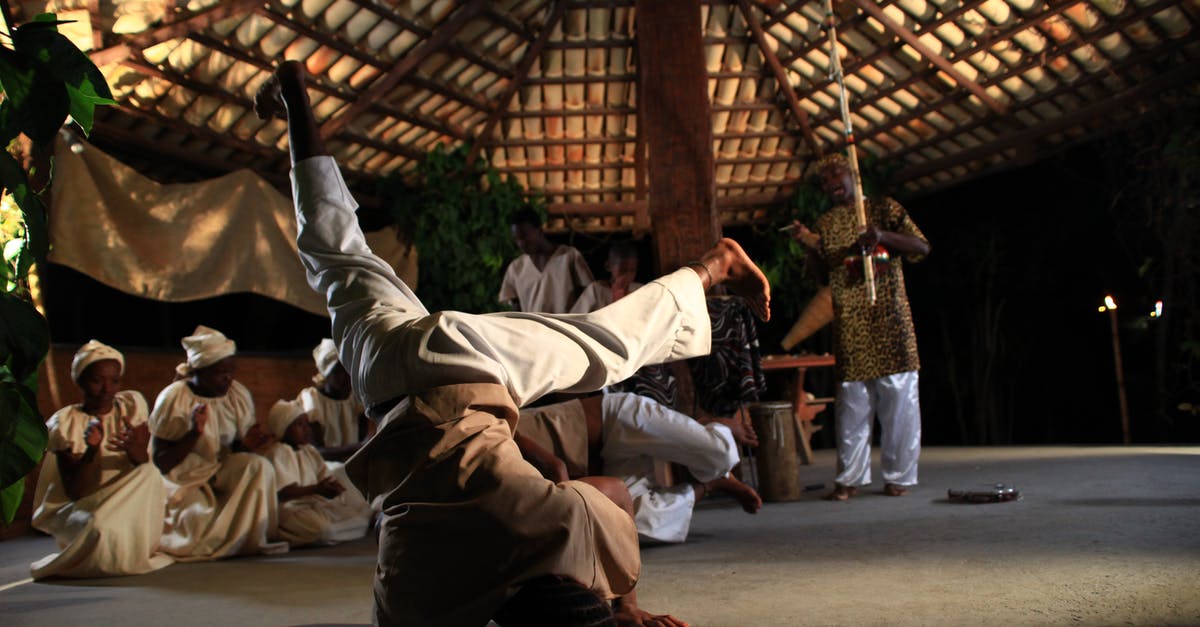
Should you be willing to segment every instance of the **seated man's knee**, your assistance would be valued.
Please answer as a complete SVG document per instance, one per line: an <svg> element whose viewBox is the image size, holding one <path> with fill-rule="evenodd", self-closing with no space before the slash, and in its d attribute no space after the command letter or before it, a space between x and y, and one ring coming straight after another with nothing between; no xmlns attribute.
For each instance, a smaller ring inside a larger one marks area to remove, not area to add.
<svg viewBox="0 0 1200 627"><path fill-rule="evenodd" d="M613 477L597 476L589 476L578 479L581 481L587 483L598 490L631 516L634 516L633 499L628 489L621 480Z"/></svg>

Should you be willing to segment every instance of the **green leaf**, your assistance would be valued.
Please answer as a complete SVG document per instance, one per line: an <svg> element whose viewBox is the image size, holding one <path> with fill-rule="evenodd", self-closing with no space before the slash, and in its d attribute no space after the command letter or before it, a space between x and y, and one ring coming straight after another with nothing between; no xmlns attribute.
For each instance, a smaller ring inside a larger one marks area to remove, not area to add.
<svg viewBox="0 0 1200 627"><path fill-rule="evenodd" d="M46 208L41 198L30 187L26 174L17 161L6 151L0 150L0 184L12 194L16 203L22 212L25 225L28 251L37 262L44 259L49 247Z"/></svg>
<svg viewBox="0 0 1200 627"><path fill-rule="evenodd" d="M48 439L46 425L36 409L36 396L28 388L7 377L0 384L0 487L3 487L2 508L5 521L10 521L23 493L23 480L42 458ZM14 489L14 483L22 487Z"/></svg>
<svg viewBox="0 0 1200 627"><path fill-rule="evenodd" d="M68 112L86 133L90 133L95 107L99 105L115 104L111 91L103 75L90 59L67 38L52 26L59 21L34 21L17 28L13 36L14 46L18 53L31 61L38 75L44 75L61 90L61 95L46 93L43 97L47 106L53 104L55 115L61 111L62 117L57 120L60 127ZM57 101L61 96L62 104Z"/></svg>
<svg viewBox="0 0 1200 627"><path fill-rule="evenodd" d="M8 524L12 522L24 496L24 481L18 481L0 490L0 514L3 518L3 523Z"/></svg>
<svg viewBox="0 0 1200 627"><path fill-rule="evenodd" d="M7 352L2 357L9 370L18 381L26 379L37 371L49 348L49 334L46 321L32 304L12 294L0 292L0 350Z"/></svg>

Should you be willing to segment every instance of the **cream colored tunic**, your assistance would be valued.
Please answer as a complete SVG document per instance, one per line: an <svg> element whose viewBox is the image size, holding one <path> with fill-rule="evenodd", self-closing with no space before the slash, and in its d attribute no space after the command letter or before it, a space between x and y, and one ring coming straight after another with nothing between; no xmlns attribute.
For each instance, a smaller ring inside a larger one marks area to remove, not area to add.
<svg viewBox="0 0 1200 627"><path fill-rule="evenodd" d="M151 433L158 438L177 441L193 429L192 411L195 404L202 402L208 405L209 418L203 433L185 459L167 474L168 502L162 542L164 550L181 561L208 560L239 554L286 551L286 544L272 541L276 532L278 516L273 467L265 458L251 453L233 453L230 447L235 439L240 439L255 422L253 401L246 387L235 381L226 395L218 398L200 397L193 393L185 381L181 380L168 385L159 395L149 420Z"/></svg>
<svg viewBox="0 0 1200 627"><path fill-rule="evenodd" d="M117 392L112 412L98 417L85 413L79 404L60 409L47 422L49 433L48 451L39 474L34 500L33 526L53 536L61 550L31 564L32 575L36 580L51 577L94 577L140 574L168 566L174 560L159 551L166 497L163 480L154 463L132 464L127 453L111 451L105 448L109 438L124 429L126 421L131 426L143 425L147 419L147 405L141 394L135 391ZM90 476L86 495L74 502L68 495L57 464L56 452L69 450L75 454L83 454L87 448L83 433L94 418L99 420L104 435L92 461L78 470Z"/></svg>
<svg viewBox="0 0 1200 627"><path fill-rule="evenodd" d="M345 483L346 490L338 497L328 498L318 495L310 495L281 502L279 506L279 536L293 546L316 544L333 544L362 537L365 533L373 511L354 486ZM309 444L294 448L285 443L276 443L264 453L274 467L277 492L290 485L311 486L332 474L317 449Z"/></svg>
<svg viewBox="0 0 1200 627"><path fill-rule="evenodd" d="M570 313L588 313L604 307L614 302L612 289L608 281L595 281L587 286L571 308ZM629 293L641 287L642 283L632 282L629 286Z"/></svg>
<svg viewBox="0 0 1200 627"><path fill-rule="evenodd" d="M517 407L552 391L589 391L626 378L643 365L707 354L712 335L701 280L693 270L682 269L597 312L583 315L429 313L389 266L368 250L354 214L355 205L331 157L315 157L298 162L292 172L299 230L298 245L312 288L326 296L332 320L332 335L355 389L368 407L411 393L415 401L390 410L378 432L347 464L347 473L371 500L381 496L384 512L375 589L375 619L379 624L484 625L506 598L528 580L551 573L572 577L608 598L631 590L640 568L635 527L627 515L591 486L574 482L554 485L523 460L510 434Z"/></svg>
<svg viewBox="0 0 1200 627"><path fill-rule="evenodd" d="M347 399L341 400L330 398L315 387L307 387L301 391L297 399L302 405L310 421L322 426L324 437L324 446L332 448L348 446L359 443L359 419L365 409L353 394Z"/></svg>
<svg viewBox="0 0 1200 627"><path fill-rule="evenodd" d="M580 293L594 280L585 260L578 250L569 246L559 245L542 270L538 269L528 254L524 254L510 263L506 270L498 298L500 302L518 301L520 310L525 312L568 313Z"/></svg>

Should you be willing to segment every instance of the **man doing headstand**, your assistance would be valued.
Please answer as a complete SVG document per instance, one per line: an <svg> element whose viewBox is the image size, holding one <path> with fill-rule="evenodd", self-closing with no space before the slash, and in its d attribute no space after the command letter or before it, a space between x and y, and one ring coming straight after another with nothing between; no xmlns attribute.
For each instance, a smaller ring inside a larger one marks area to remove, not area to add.
<svg viewBox="0 0 1200 627"><path fill-rule="evenodd" d="M632 590L641 567L632 518L590 482L550 482L523 459L512 437L520 406L553 391L586 392L625 378L643 364L686 358L710 351L710 327L703 291L719 283L746 297L760 318L769 318L769 286L760 271L733 240L722 239L697 262L649 284L611 306L587 315L554 315L515 312L481 315L447 312L430 314L387 264L371 253L356 221L355 204L320 137L305 88L306 73L300 62L284 62L255 97L258 115L287 119L300 256L312 287L326 296L334 340L357 393L381 425L378 433L348 462L347 471L370 500L380 496L384 512L375 585L375 621L381 624L480 625L504 613L506 603L548 576L576 582L606 599L617 598L616 613L635 623L679 624L669 617L655 618L637 608ZM538 608L544 615L564 605L548 601Z"/></svg>

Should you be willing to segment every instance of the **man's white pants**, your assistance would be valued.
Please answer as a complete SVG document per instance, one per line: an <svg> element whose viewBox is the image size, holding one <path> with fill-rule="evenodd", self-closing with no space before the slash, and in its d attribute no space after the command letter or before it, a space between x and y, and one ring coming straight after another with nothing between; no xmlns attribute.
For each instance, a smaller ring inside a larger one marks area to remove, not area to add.
<svg viewBox="0 0 1200 627"><path fill-rule="evenodd" d="M294 197L297 211L299 252L312 288L325 295L332 320L332 336L339 348L340 360L352 377L354 389L366 406L446 385L470 383L496 383L505 386L519 407L553 391L578 392L591 391L629 377L642 365L676 360L709 353L711 329L700 276L686 267L645 286L611 305L590 314L539 314L518 312L478 315L450 311L430 314L390 267L369 250L354 213L356 206L332 157L322 156L302 160L292 171Z"/></svg>
<svg viewBox="0 0 1200 627"><path fill-rule="evenodd" d="M620 477L626 484L634 500L636 526L641 536L664 542L683 542L687 536L695 502L695 493L689 483L664 488L653 485L654 460L670 461L685 466L698 482L708 482L724 476L739 462L738 448L728 427L717 423L704 425L649 398L630 393L610 393L603 397L603 444L601 452L606 475Z"/></svg>
<svg viewBox="0 0 1200 627"><path fill-rule="evenodd" d="M881 456L884 482L908 487L916 484L921 430L917 371L909 371L866 381L850 381L841 383L837 392L835 406L838 460L837 484L845 486L861 486L871 483L871 431L873 420L877 414L881 427Z"/></svg>

